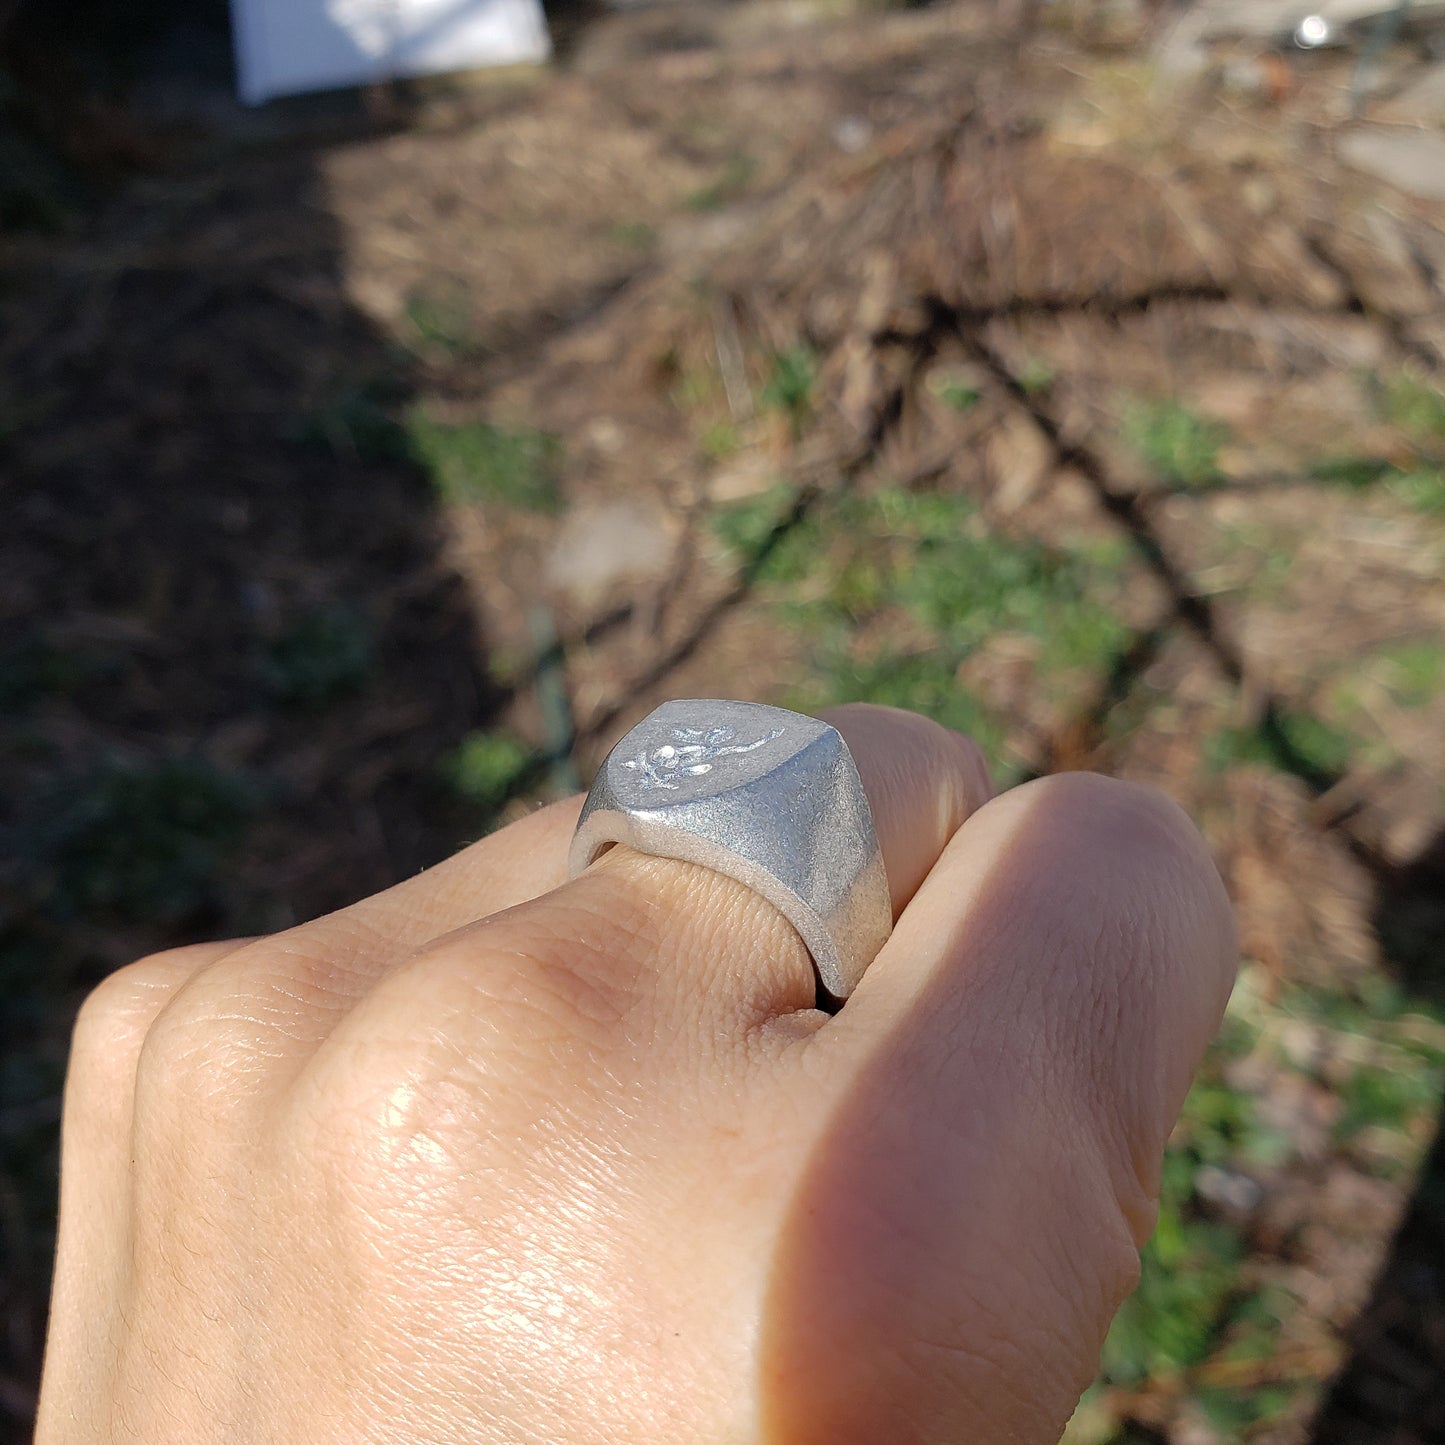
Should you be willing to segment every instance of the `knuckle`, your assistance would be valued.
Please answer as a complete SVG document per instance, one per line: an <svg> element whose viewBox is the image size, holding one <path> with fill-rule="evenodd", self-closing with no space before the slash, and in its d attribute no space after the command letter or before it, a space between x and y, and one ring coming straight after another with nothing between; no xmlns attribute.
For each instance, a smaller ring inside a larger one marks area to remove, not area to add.
<svg viewBox="0 0 1445 1445"><path fill-rule="evenodd" d="M195 971L175 988L153 1017L141 1043L136 1068L138 1118L155 1118L167 1126L181 1124L192 1132L241 1106L248 1078L270 1066L274 1052L262 1009L235 989L229 958L221 971ZM246 944L247 967L263 962L266 943Z"/></svg>
<svg viewBox="0 0 1445 1445"><path fill-rule="evenodd" d="M483 1023L488 999L456 943L447 939L416 953L378 984L293 1080L274 1126L278 1145L328 1178L338 1201L351 1201L367 1212L383 1200L387 1209L407 1207L407 1201L435 1194L465 1174L464 1157L475 1146L488 1080L498 1065Z"/></svg>
<svg viewBox="0 0 1445 1445"><path fill-rule="evenodd" d="M286 1131L306 1151L357 1178L394 1170L400 1157L430 1157L443 1166L463 1138L473 1137L479 1098L504 1085L510 1112L551 1111L557 1068L579 1086L632 1005L631 984L615 962L615 947L550 905L545 919L489 919L425 946L377 983L297 1078L286 1111Z"/></svg>
<svg viewBox="0 0 1445 1445"><path fill-rule="evenodd" d="M80 1008L73 1030L72 1057L94 1068L110 1062L120 1067L132 1066L155 1019L204 960L205 950L184 948L151 955L113 971L94 988Z"/></svg>
<svg viewBox="0 0 1445 1445"><path fill-rule="evenodd" d="M940 727L942 735L938 745L946 764L940 771L947 782L953 818L962 822L993 796L993 783L983 749L971 737Z"/></svg>
<svg viewBox="0 0 1445 1445"><path fill-rule="evenodd" d="M338 1203L351 1199L372 1216L380 1203L388 1209L405 1208L410 1200L436 1199L439 1193L467 1176L467 1161L476 1149L478 1106L473 1064L459 1048L447 1054L430 1044L408 1050L392 1049L384 1059L364 1049L306 1076L277 1123L276 1139L292 1158L298 1158L331 1182L327 1194Z"/></svg>
<svg viewBox="0 0 1445 1445"><path fill-rule="evenodd" d="M214 1081L216 1072L205 1068L202 1061L211 1051L201 1037L202 1025L191 1010L178 1008L178 995L157 1015L140 1046L136 1067L137 1118L172 1123L183 1120L197 1121L203 1117L203 1105L212 1088L202 1090L201 1081L208 1073Z"/></svg>
<svg viewBox="0 0 1445 1445"><path fill-rule="evenodd" d="M508 1028L520 1023L547 1036L588 1037L617 1028L628 1016L637 998L638 960L649 946L617 916L609 919L589 908L557 901L524 917L503 916L485 923L468 939L450 965L466 971L486 1000L488 1014Z"/></svg>

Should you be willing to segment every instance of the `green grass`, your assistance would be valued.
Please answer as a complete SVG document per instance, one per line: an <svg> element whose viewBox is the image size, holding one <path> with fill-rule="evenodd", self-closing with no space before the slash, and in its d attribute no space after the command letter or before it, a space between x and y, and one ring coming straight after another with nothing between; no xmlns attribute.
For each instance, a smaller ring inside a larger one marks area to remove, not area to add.
<svg viewBox="0 0 1445 1445"><path fill-rule="evenodd" d="M1386 411L1390 420L1417 442L1445 441L1445 392L1420 377L1406 373L1394 379L1386 391Z"/></svg>
<svg viewBox="0 0 1445 1445"><path fill-rule="evenodd" d="M330 399L303 417L295 435L304 444L323 447L337 455L369 462L395 462L408 460L411 455L411 445L405 428L396 420L403 393L395 380L383 376L341 386Z"/></svg>
<svg viewBox="0 0 1445 1445"><path fill-rule="evenodd" d="M1321 457L1312 463L1308 473L1315 479L1359 491L1381 488L1418 512L1434 516L1445 516L1445 458L1440 445L1445 442L1445 392L1428 380L1408 372L1398 376L1384 388L1381 409L1383 416L1402 431L1416 453L1409 465L1381 456L1345 454Z"/></svg>
<svg viewBox="0 0 1445 1445"><path fill-rule="evenodd" d="M799 437L813 413L815 402L814 395L817 378L817 364L815 355L808 347L798 346L772 355L769 372L759 397L762 406L780 413L788 418L794 439Z"/></svg>
<svg viewBox="0 0 1445 1445"><path fill-rule="evenodd" d="M1111 1385L1136 1386L1147 1379L1174 1375L1208 1358L1227 1319L1245 1249L1239 1235L1229 1227L1195 1221L1186 1223L1166 1206L1153 1240L1142 1255L1140 1285L1116 1316L1101 1356L1103 1378Z"/></svg>
<svg viewBox="0 0 1445 1445"><path fill-rule="evenodd" d="M757 163L750 155L738 154L728 159L717 176L706 185L691 193L684 201L685 208L696 213L709 213L719 211L740 198L746 191L756 174Z"/></svg>
<svg viewBox="0 0 1445 1445"><path fill-rule="evenodd" d="M1235 575L1224 590L1241 596L1252 603L1285 601L1300 541L1295 530L1274 527L1252 519L1243 522L1217 524L1217 534L1221 544L1215 555L1220 559L1220 564ZM1196 574L1196 580L1202 584L1205 574Z"/></svg>
<svg viewBox="0 0 1445 1445"><path fill-rule="evenodd" d="M117 762L100 765L86 774L57 781L25 836L28 855L42 877L49 907L62 919L109 916L148 922L180 923L216 901L224 883L224 865L262 800L255 780L224 771L200 759L186 758L149 763Z"/></svg>
<svg viewBox="0 0 1445 1445"><path fill-rule="evenodd" d="M1378 972L1354 976L1339 988L1328 989L1317 986L1295 985L1280 1004L1290 1017L1353 1039L1399 1038L1399 1047L1407 1054L1421 1058L1432 1066L1445 1066L1445 1010L1409 994L1396 980ZM1437 1042L1415 1043L1410 1034L1421 1023L1433 1032Z"/></svg>
<svg viewBox="0 0 1445 1445"><path fill-rule="evenodd" d="M815 516L797 516L801 494L789 483L779 483L768 490L713 512L710 522L713 533L727 553L760 584L796 584L810 576L823 562L824 531Z"/></svg>
<svg viewBox="0 0 1445 1445"><path fill-rule="evenodd" d="M1141 1285L1119 1312L1102 1352L1100 1371L1065 1438L1072 1445L1114 1445L1126 1438L1107 1404L1107 1390L1178 1382L1225 1439L1247 1439L1252 1428L1291 1409L1297 1385L1275 1382L1222 1386L1230 1364L1268 1361L1278 1353L1287 1324L1301 1303L1285 1285L1290 1273L1250 1254L1249 1241L1199 1189L1206 1170L1222 1170L1266 1185L1272 1172L1297 1160L1295 1140L1268 1121L1254 1093L1230 1085L1225 1068L1245 1059L1261 1090L1276 1071L1306 1071L1317 1086L1334 1091L1345 1106L1335 1129L1336 1147L1347 1151L1380 1131L1402 1142L1395 1159L1418 1158L1428 1137L1445 1072L1445 1027L1382 975L1362 975L1345 990L1290 985L1278 997L1257 966L1242 974L1219 1034L1185 1103L1165 1156L1157 1230L1141 1255Z"/></svg>
<svg viewBox="0 0 1445 1445"><path fill-rule="evenodd" d="M669 350L659 365L659 371L672 379L668 397L679 411L690 413L705 407L711 407L721 399L724 390L719 375L713 367L706 365L684 366L674 350Z"/></svg>
<svg viewBox="0 0 1445 1445"><path fill-rule="evenodd" d="M1057 376L1054 366L1044 359L1035 357L1025 361L1016 378L1020 389L1030 398L1040 398L1048 395L1056 382Z"/></svg>
<svg viewBox="0 0 1445 1445"><path fill-rule="evenodd" d="M1375 456L1346 454L1319 458L1308 466L1308 474L1311 479L1359 492L1383 490L1414 510L1429 515L1445 515L1445 468L1429 465L1405 468L1388 459Z"/></svg>
<svg viewBox="0 0 1445 1445"><path fill-rule="evenodd" d="M915 709L972 735L1002 760L1001 771L1013 780L1020 768L1003 756L1006 728L958 677L964 662L1004 632L1031 639L1040 675L1108 669L1128 638L1109 597L1122 555L1114 548L1056 548L991 532L971 500L958 495L888 488L876 493L819 499L799 518L797 491L783 485L714 515L715 533L740 566L751 570L763 600L775 610L781 624L807 640L809 670L793 689L792 702L806 709L857 698Z"/></svg>
<svg viewBox="0 0 1445 1445"><path fill-rule="evenodd" d="M1347 453L1325 455L1308 464L1307 473L1310 479L1356 491L1365 491L1398 474L1398 468L1388 459L1367 455Z"/></svg>
<svg viewBox="0 0 1445 1445"><path fill-rule="evenodd" d="M1309 1072L1338 1093L1344 1107L1333 1128L1336 1141L1347 1141L1367 1128L1409 1133L1430 1122L1445 1083L1445 1012L1407 994L1398 982L1382 974L1366 974L1350 980L1347 988L1294 985L1281 1000L1282 1015L1340 1040L1323 1069L1311 1064Z"/></svg>
<svg viewBox="0 0 1445 1445"><path fill-rule="evenodd" d="M1358 659L1330 687L1329 700L1332 713L1361 735L1363 751L1381 765L1387 765L1395 757L1373 716L1369 699L1383 692L1400 710L1415 711L1425 708L1445 693L1445 646L1428 639L1390 644Z"/></svg>
<svg viewBox="0 0 1445 1445"><path fill-rule="evenodd" d="M1200 417L1176 400L1135 401L1125 409L1123 427L1124 439L1149 467L1156 478L1170 488L1186 490L1206 489L1222 481L1218 463L1219 450L1228 440L1228 431L1220 424Z"/></svg>
<svg viewBox="0 0 1445 1445"><path fill-rule="evenodd" d="M508 732L479 732L471 733L442 764L443 776L457 796L489 812L494 811L518 792L535 770L537 759L534 750Z"/></svg>
<svg viewBox="0 0 1445 1445"><path fill-rule="evenodd" d="M37 630L0 649L0 708L19 713L31 708L48 698L73 697L88 687L123 668L124 660L116 654L56 643Z"/></svg>
<svg viewBox="0 0 1445 1445"><path fill-rule="evenodd" d="M1439 696L1445 685L1445 645L1430 640L1397 644L1381 650L1378 656L1386 687L1400 706L1408 708L1423 707Z"/></svg>
<svg viewBox="0 0 1445 1445"><path fill-rule="evenodd" d="M1004 783L1018 781L1020 774L1005 755L1005 729L1002 723L970 689L960 683L952 656L943 648L864 659L852 655L842 634L819 639L811 677L795 687L785 704L805 713L858 700L915 711L974 739L991 759L996 780Z"/></svg>
<svg viewBox="0 0 1445 1445"><path fill-rule="evenodd" d="M1426 1068L1415 1070L1361 1064L1348 1076L1339 1092L1344 1108L1332 1131L1337 1142L1350 1142L1363 1130L1372 1128L1405 1133L1415 1120L1428 1113L1438 1101L1442 1079L1437 1071Z"/></svg>
<svg viewBox="0 0 1445 1445"><path fill-rule="evenodd" d="M302 707L319 707L358 693L372 674L375 658L375 639L370 619L361 608L343 603L330 603L308 611L266 648L260 663L261 678L268 691L281 702Z"/></svg>
<svg viewBox="0 0 1445 1445"><path fill-rule="evenodd" d="M943 374L930 378L929 389L943 404L959 414L965 414L973 410L981 403L983 396L981 389L970 381L959 377Z"/></svg>
<svg viewBox="0 0 1445 1445"><path fill-rule="evenodd" d="M1427 468L1403 472L1391 479L1390 489L1393 494L1416 511L1435 516L1445 516L1445 469Z"/></svg>
<svg viewBox="0 0 1445 1445"><path fill-rule="evenodd" d="M1240 1389L1207 1388L1198 1391L1194 1397L1205 1418L1225 1440L1248 1438L1242 1433L1252 1427L1269 1423L1285 1415L1292 1406L1297 1391L1287 1386L1278 1385Z"/></svg>
<svg viewBox="0 0 1445 1445"><path fill-rule="evenodd" d="M658 241L658 234L655 227L645 222L637 221L620 221L609 224L604 230L604 238L609 244L633 251L646 252L655 249Z"/></svg>
<svg viewBox="0 0 1445 1445"><path fill-rule="evenodd" d="M439 497L450 506L494 503L527 511L552 512L560 509L559 475L563 449L557 436L529 429L506 429L484 421L445 424L432 420L418 408L409 417L408 433L415 459L425 468Z"/></svg>
<svg viewBox="0 0 1445 1445"><path fill-rule="evenodd" d="M1206 1216L1193 1184L1200 1165L1227 1151L1229 1139L1213 1132L1218 1125L1192 1117L1190 1096L1174 1144L1165 1159L1158 1220L1153 1236L1142 1252L1140 1285L1117 1314L1101 1354L1100 1379L1109 1385L1136 1386L1146 1380L1176 1375L1206 1360L1214 1351L1240 1294L1239 1270L1246 1253L1245 1242L1234 1228Z"/></svg>
<svg viewBox="0 0 1445 1445"><path fill-rule="evenodd" d="M892 489L860 502L843 520L859 536L875 532L886 539L877 586L879 601L891 601L961 656L977 651L998 633L1020 633L1040 644L1040 670L1107 667L1124 641L1126 629L1103 596L1105 582L1115 574L1121 553L1112 548L1050 547L1034 539L1010 537L989 530L968 498L944 494L921 494Z"/></svg>
<svg viewBox="0 0 1445 1445"><path fill-rule="evenodd" d="M1335 778L1346 771L1359 744L1349 734L1309 713L1297 711L1281 714L1256 726L1221 729L1206 742L1205 763L1215 773L1240 764L1268 766L1282 772L1311 779Z"/></svg>
<svg viewBox="0 0 1445 1445"><path fill-rule="evenodd" d="M416 293L405 304L405 318L411 342L418 351L452 360L464 358L478 348L469 305L465 292L459 289L445 293L428 291Z"/></svg>
<svg viewBox="0 0 1445 1445"><path fill-rule="evenodd" d="M711 423L704 431L699 441L700 452L712 462L720 462L737 453L741 448L742 440L737 428L733 423L725 421Z"/></svg>

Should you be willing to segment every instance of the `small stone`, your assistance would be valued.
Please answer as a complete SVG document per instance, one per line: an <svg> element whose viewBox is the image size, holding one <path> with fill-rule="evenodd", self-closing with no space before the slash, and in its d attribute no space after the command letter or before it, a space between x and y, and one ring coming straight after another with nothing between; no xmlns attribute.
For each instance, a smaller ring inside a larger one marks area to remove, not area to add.
<svg viewBox="0 0 1445 1445"><path fill-rule="evenodd" d="M672 564L676 527L664 511L627 501L579 505L564 517L543 567L546 583L584 608L596 605L618 584L661 580Z"/></svg>
<svg viewBox="0 0 1445 1445"><path fill-rule="evenodd" d="M865 118L855 115L848 115L839 120L833 130L833 139L836 146L847 154L856 154L866 148L873 136L873 127Z"/></svg>
<svg viewBox="0 0 1445 1445"><path fill-rule="evenodd" d="M606 416L596 416L588 422L584 434L587 443L602 455L615 456L621 452L626 442L626 437L622 428L613 418Z"/></svg>
<svg viewBox="0 0 1445 1445"><path fill-rule="evenodd" d="M1199 1195L1211 1203L1238 1214L1248 1214L1258 1206L1263 1196L1263 1189L1257 1181L1247 1175L1205 1163L1195 1172L1194 1185Z"/></svg>

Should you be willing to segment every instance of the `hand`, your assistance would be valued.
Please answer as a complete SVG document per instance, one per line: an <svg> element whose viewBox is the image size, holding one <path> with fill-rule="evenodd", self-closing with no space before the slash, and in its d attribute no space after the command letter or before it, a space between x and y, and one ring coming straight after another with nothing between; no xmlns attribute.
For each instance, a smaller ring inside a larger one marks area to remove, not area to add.
<svg viewBox="0 0 1445 1445"><path fill-rule="evenodd" d="M1053 1442L1090 1377L1110 1316L1135 1279L1165 1139L1228 994L1236 957L1231 911L1202 840L1162 795L1092 775L1055 776L993 798L974 745L913 715L860 706L830 718L848 740L873 804L899 921L892 938L836 1018L814 1010L811 962L792 928L760 897L698 866L614 849L575 882L563 881L576 800L544 809L399 887L276 937L162 953L118 972L91 996L78 1023L65 1104L60 1245L38 1440L182 1442L816 1442L820 1445Z"/></svg>

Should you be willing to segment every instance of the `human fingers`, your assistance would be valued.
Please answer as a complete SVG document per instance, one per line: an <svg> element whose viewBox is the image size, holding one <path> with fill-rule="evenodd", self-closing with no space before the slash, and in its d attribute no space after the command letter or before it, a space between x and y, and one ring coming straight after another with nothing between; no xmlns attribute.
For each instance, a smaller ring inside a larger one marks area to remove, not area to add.
<svg viewBox="0 0 1445 1445"><path fill-rule="evenodd" d="M974 741L914 713L887 706L854 703L824 711L820 716L841 732L858 767L885 861L895 918L901 913L937 860L943 848L966 819L994 795L984 755Z"/></svg>
<svg viewBox="0 0 1445 1445"><path fill-rule="evenodd" d="M808 952L792 926L773 905L736 880L690 862L642 854L621 846L611 849L579 877L542 897L449 934L388 977L361 1003L353 1029L365 1032L374 1016L391 1013L412 990L411 969L433 974L441 959L452 959L461 975L470 977L485 957L495 986L498 959L511 959L517 976L508 985L524 1004L537 993L558 988L567 1007L623 1013L644 996L649 1001L638 1027L653 1028L659 1019L690 1018L710 1032L729 1022L739 1030L780 1015L812 1010L816 982ZM915 714L884 707L850 704L827 714L850 748L871 808L895 907L906 904L958 826L991 795L987 771L976 744ZM675 1034L681 1049L692 1047L692 1031Z"/></svg>
<svg viewBox="0 0 1445 1445"><path fill-rule="evenodd" d="M123 1374L150 1394L153 1415L180 1398L187 1411L232 1387L230 1360L242 1357L286 1410L363 1408L367 1390L386 1389L393 1350L426 1367L434 1405L453 1369L487 1379L519 1412L549 1392L586 1391L592 1338L613 1316L585 1302L613 1298L635 1328L650 1329L648 1309L634 1298L642 1274L681 1308L700 1291L700 1276L676 1261L703 1248L727 1297L731 1248L702 1225L756 1234L759 1198L716 1179L734 1165L764 1180L740 1091L747 1051L742 1027L790 1006L812 1014L812 970L796 934L768 903L703 869L616 850L587 876L486 922L445 935L383 974L297 1069L297 1022L332 972L308 957L295 975L297 931L255 944L192 975L149 1022L136 1064L129 1187L136 1202L125 1247ZM859 728L843 713L901 899L985 790L973 748L917 717L867 712ZM318 1349L343 1336L357 1344L347 1363L362 1384L361 1403L306 1392ZM568 1332L586 1334L570 1368L556 1373L519 1361L514 1316L563 1349ZM744 1336L704 1322L694 1301L696 1339ZM770 1153L789 1169L788 1126L774 1130ZM752 1000L748 1019L737 1018L734 988ZM658 1384L637 1384L632 1409ZM274 982L274 995L260 999L258 979ZM642 1380L648 1356L626 1366ZM103 1384L95 1408L110 1409Z"/></svg>
<svg viewBox="0 0 1445 1445"><path fill-rule="evenodd" d="M131 1129L136 1072L144 1042L158 1016L186 986L194 1012L251 1010L269 1019L284 1051L308 1051L334 1020L384 969L428 939L493 911L505 909L556 886L565 876L565 851L581 800L569 799L538 810L410 880L266 940L243 939L178 948L140 960L111 974L87 999L77 1020L68 1065L63 1127L63 1188L55 1298L63 1304L51 1316L60 1323L105 1320L114 1305L114 1271L95 1262L117 1257L117 1244L129 1227ZM56 1358L82 1359L101 1344L105 1329L85 1327L84 1350L63 1348ZM68 1267L77 1260L89 1261L83 1272Z"/></svg>
<svg viewBox="0 0 1445 1445"><path fill-rule="evenodd" d="M449 1398L468 1400L484 1376L490 1405L518 1422L546 1413L554 1440L751 1438L756 1396L751 1349L774 1225L797 1170L812 1103L781 1095L776 1060L828 1020L816 1009L812 961L791 924L761 896L709 868L617 847L556 891L433 941L382 977L326 1037L279 1101L287 1132L304 1156L340 1161L343 1196L363 1196L366 1218L387 1220L386 1236L347 1248L333 1273L374 1272L373 1257L428 1258L437 1218L456 1212L468 1225L445 1254L450 1315L427 1316L427 1377L447 1373ZM869 800L895 897L906 899L967 815L987 797L987 779L975 746L919 716L882 709L843 709L829 716L848 743ZM536 1438L514 1424L494 1438ZM464 1269L455 1252L477 1250Z"/></svg>
<svg viewBox="0 0 1445 1445"><path fill-rule="evenodd" d="M1066 775L1023 786L986 805L955 836L841 1015L807 1044L809 1091L821 1077L840 1081L777 1247L764 1344L766 1438L837 1445L975 1440L993 1445L1043 1445L1056 1439L1093 1371L1109 1318L1136 1278L1138 1249L1152 1228L1161 1152L1193 1070L1221 1015L1237 961L1232 913L1202 839L1163 795L1095 776Z"/></svg>
<svg viewBox="0 0 1445 1445"><path fill-rule="evenodd" d="M283 1072L271 1066L281 1060L299 1067L340 1018L377 980L422 945L465 924L512 907L555 887L565 879L566 848L581 802L572 797L537 810L414 877L333 912L228 952L189 980L184 999L171 1013L201 1019L217 1014L253 1021L249 1046L260 1068L281 1082Z"/></svg>
<svg viewBox="0 0 1445 1445"><path fill-rule="evenodd" d="M346 1009L389 969L417 947L491 912L504 910L560 883L579 799L540 810L401 885L282 935L174 950L117 971L87 1001L76 1030L67 1082L65 1238L76 1240L63 1259L94 1258L88 1237L120 1238L127 1227L131 1120L136 1070L144 1042L161 1011L185 989L180 1013L195 1021L225 1017L249 1034L232 1045L272 1076L270 1092L289 1081L290 1072L275 1065L289 1055L297 1069ZM577 880L576 889L609 931L603 948L656 924L659 945L689 954L689 970L671 976L680 993L708 969L748 973L756 952L774 967L758 969L758 992L770 998L781 985L800 1009L812 1003L812 973L802 942L776 911L734 881L685 864L615 852L604 879ZM986 771L974 744L919 717L892 709L856 705L835 710L833 718L851 744L874 811L896 905L902 907L958 824L989 795ZM526 929L530 923L513 915L505 927ZM581 926L579 948L597 930ZM172 1018L170 1027L183 1034L187 1020Z"/></svg>
<svg viewBox="0 0 1445 1445"><path fill-rule="evenodd" d="M53 1283L49 1352L68 1371L92 1377L106 1373L113 1352L119 1277L129 1222L128 1180L133 1086L137 1059L151 1022L177 990L200 970L244 944L245 939L186 946L158 954L110 974L85 1002L74 1026L64 1097L57 1269Z"/></svg>

